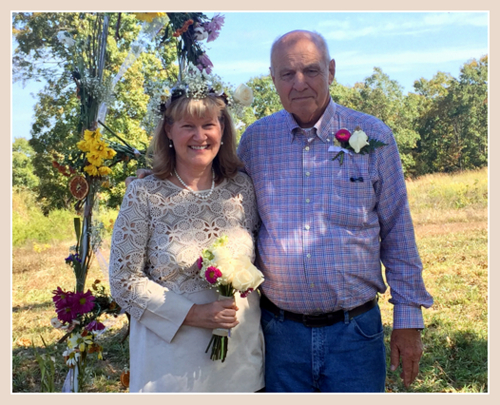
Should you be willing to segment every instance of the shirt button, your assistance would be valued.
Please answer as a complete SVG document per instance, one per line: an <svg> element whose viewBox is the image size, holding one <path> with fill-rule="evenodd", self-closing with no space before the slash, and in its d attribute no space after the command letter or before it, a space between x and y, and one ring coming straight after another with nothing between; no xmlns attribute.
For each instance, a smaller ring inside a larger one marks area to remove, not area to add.
<svg viewBox="0 0 500 405"><path fill-rule="evenodd" d="M306 230L309 230L310 228L309 224L308 226L307 224L305 227Z"/></svg>
<svg viewBox="0 0 500 405"><path fill-rule="evenodd" d="M305 203L309 203L310 201L311 200L307 198L305 201L307 202Z"/></svg>
<svg viewBox="0 0 500 405"><path fill-rule="evenodd" d="M312 283L310 284L311 288L314 288L316 286L314 285L316 284Z"/></svg>
<svg viewBox="0 0 500 405"><path fill-rule="evenodd" d="M305 149L307 151L309 151L310 147L309 149L309 146L306 146Z"/></svg>
<svg viewBox="0 0 500 405"><path fill-rule="evenodd" d="M305 172L306 176L310 176L310 172L306 172L306 174Z"/></svg>
<svg viewBox="0 0 500 405"><path fill-rule="evenodd" d="M311 254L307 254L306 256L307 258L311 258Z"/></svg>

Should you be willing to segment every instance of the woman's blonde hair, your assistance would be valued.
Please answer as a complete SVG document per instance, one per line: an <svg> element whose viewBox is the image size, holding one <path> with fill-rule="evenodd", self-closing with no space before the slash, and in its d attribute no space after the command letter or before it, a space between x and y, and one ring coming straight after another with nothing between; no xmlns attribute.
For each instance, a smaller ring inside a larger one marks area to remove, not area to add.
<svg viewBox="0 0 500 405"><path fill-rule="evenodd" d="M214 95L210 95L202 99L196 99L188 98L184 95L179 98L174 100L166 109L155 131L151 147L153 156L152 161L153 172L158 178L165 179L169 177L174 171L176 163L176 159L175 148L169 147L170 141L167 135L168 128L175 122L184 117L188 117L199 118L207 116L217 116L223 130L220 149L213 161L212 165L215 175L215 181L218 182L225 178L233 178L237 173L239 168L243 167L243 164L237 156L236 151L236 145L235 128L225 102L222 98Z"/></svg>

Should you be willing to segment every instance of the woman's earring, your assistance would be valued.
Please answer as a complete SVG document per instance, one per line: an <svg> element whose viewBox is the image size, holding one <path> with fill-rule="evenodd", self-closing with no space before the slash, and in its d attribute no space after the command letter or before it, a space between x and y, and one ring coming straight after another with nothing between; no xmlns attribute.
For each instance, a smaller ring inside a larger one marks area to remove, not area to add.
<svg viewBox="0 0 500 405"><path fill-rule="evenodd" d="M220 144L223 145L224 143L222 140Z"/></svg>
<svg viewBox="0 0 500 405"><path fill-rule="evenodd" d="M171 139L169 139L169 148L173 148L173 144Z"/></svg>

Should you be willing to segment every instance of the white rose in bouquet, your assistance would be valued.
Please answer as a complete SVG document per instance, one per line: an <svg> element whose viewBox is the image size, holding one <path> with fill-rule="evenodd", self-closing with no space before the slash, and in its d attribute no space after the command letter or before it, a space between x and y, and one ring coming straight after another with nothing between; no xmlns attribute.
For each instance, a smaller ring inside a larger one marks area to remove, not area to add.
<svg viewBox="0 0 500 405"><path fill-rule="evenodd" d="M222 275L220 280L222 284L226 284L231 283L233 275L234 266L233 259L228 249L223 246L220 246L213 248L212 253L214 257L213 260L217 266L217 268L221 271Z"/></svg>
<svg viewBox="0 0 500 405"><path fill-rule="evenodd" d="M249 106L252 104L253 100L253 93L252 89L244 84L240 84L235 91L233 95L234 100L244 106Z"/></svg>
<svg viewBox="0 0 500 405"><path fill-rule="evenodd" d="M250 289L255 290L264 280L263 274L251 263L250 259L246 256L241 256L236 259L233 263L235 268L233 273L232 280L232 287L240 291L244 292Z"/></svg>

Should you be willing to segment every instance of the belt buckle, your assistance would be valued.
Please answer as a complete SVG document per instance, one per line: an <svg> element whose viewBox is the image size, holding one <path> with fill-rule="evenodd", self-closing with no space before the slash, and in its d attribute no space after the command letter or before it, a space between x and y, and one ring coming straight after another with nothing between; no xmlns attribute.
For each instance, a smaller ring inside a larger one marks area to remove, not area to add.
<svg viewBox="0 0 500 405"><path fill-rule="evenodd" d="M328 316L321 316L321 318L317 316L311 315L302 315L302 323L307 327L319 327L330 326L334 323L333 320L333 315L329 314L325 314Z"/></svg>

